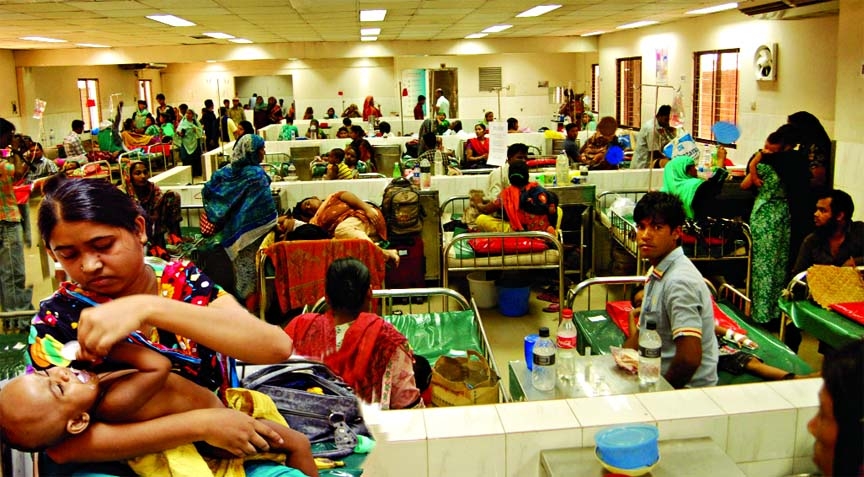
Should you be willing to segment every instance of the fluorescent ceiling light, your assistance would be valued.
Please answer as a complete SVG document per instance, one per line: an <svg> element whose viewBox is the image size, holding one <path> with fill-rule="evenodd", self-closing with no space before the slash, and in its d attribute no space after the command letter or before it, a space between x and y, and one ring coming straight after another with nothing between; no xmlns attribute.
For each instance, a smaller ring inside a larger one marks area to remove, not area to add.
<svg viewBox="0 0 864 477"><path fill-rule="evenodd" d="M600 35L605 33L605 31L596 31L592 32L586 33L580 35L580 36L585 37Z"/></svg>
<svg viewBox="0 0 864 477"><path fill-rule="evenodd" d="M206 33L202 33L202 35L216 39L231 39L236 38L232 35L220 32L204 32Z"/></svg>
<svg viewBox="0 0 864 477"><path fill-rule="evenodd" d="M548 5L539 5L532 8L521 13L516 15L516 17L537 17L561 7L561 5L555 4Z"/></svg>
<svg viewBox="0 0 864 477"><path fill-rule="evenodd" d="M218 61L213 59L209 59L204 61L207 63L215 63Z"/></svg>
<svg viewBox="0 0 864 477"><path fill-rule="evenodd" d="M110 46L108 45L97 44L89 43L76 43L76 46L87 48L110 48Z"/></svg>
<svg viewBox="0 0 864 477"><path fill-rule="evenodd" d="M361 36L376 36L380 34L381 30L381 28L362 28L360 31Z"/></svg>
<svg viewBox="0 0 864 477"><path fill-rule="evenodd" d="M364 22L383 21L387 13L387 10L360 10L360 21Z"/></svg>
<svg viewBox="0 0 864 477"><path fill-rule="evenodd" d="M502 25L495 25L482 30L483 33L495 33L503 31L508 29L512 27L514 25L504 24Z"/></svg>
<svg viewBox="0 0 864 477"><path fill-rule="evenodd" d="M38 36L27 36L18 38L21 40L41 42L52 43L66 43L67 40L51 38Z"/></svg>
<svg viewBox="0 0 864 477"><path fill-rule="evenodd" d="M376 36L361 36L361 41L366 42L377 41L378 37Z"/></svg>
<svg viewBox="0 0 864 477"><path fill-rule="evenodd" d="M184 27L195 26L196 24L184 19L175 16L173 15L157 14L155 15L148 15L146 18L171 26L178 27Z"/></svg>
<svg viewBox="0 0 864 477"><path fill-rule="evenodd" d="M254 42L250 40L243 38L233 38L228 40L230 42L241 44L250 44Z"/></svg>
<svg viewBox="0 0 864 477"><path fill-rule="evenodd" d="M688 14L697 15L714 13L737 8L738 3L728 3L689 11L685 12Z"/></svg>
<svg viewBox="0 0 864 477"><path fill-rule="evenodd" d="M642 27L652 25L659 23L658 21L640 21L618 26L616 29L629 29Z"/></svg>
<svg viewBox="0 0 864 477"><path fill-rule="evenodd" d="M465 39L477 39L486 37L489 34L485 33L474 33L466 36Z"/></svg>

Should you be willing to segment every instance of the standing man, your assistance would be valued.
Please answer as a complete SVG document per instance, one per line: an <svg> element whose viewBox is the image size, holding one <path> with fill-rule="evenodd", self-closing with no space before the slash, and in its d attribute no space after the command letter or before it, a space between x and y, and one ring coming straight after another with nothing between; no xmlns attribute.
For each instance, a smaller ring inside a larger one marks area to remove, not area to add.
<svg viewBox="0 0 864 477"><path fill-rule="evenodd" d="M3 154L0 158L0 246L0 294L0 308L4 311L32 310L32 289L26 287L25 282L26 276L23 249L23 240L21 223L22 219L17 203L13 187L15 180L15 166L7 160L11 152L8 148L16 128L12 123L0 117L0 150Z"/></svg>
<svg viewBox="0 0 864 477"><path fill-rule="evenodd" d="M417 99L417 103L414 108L413 112L415 120L423 120L425 117L425 111L426 97L423 95L419 95Z"/></svg>
<svg viewBox="0 0 864 477"><path fill-rule="evenodd" d="M646 327L648 321L655 321L662 342L661 353L661 372L666 380L675 388L713 386L717 384L718 345L714 331L715 325L710 293L699 272L678 244L682 232L681 227L685 219L685 213L681 200L671 194L660 192L648 192L637 204L634 210L634 220L637 225L637 238L641 256L648 259L652 266L649 271L638 324L630 322L630 336L625 343L626 347L638 349L638 336Z"/></svg>
<svg viewBox="0 0 864 477"><path fill-rule="evenodd" d="M212 99L208 99L204 103L205 107L202 111L202 114L200 122L204 129L206 150L201 152L209 151L218 148L219 138L219 124L214 109L214 103Z"/></svg>
<svg viewBox="0 0 864 477"><path fill-rule="evenodd" d="M228 111L228 115L233 121L238 126L240 122L245 120L244 108L240 101L238 97L233 98L233 103L231 107Z"/></svg>
<svg viewBox="0 0 864 477"><path fill-rule="evenodd" d="M142 134L144 133L146 127L146 117L151 114L147 109L147 102L142 99L137 101L137 107L138 109L134 112L132 117L134 121L135 127L135 132Z"/></svg>
<svg viewBox="0 0 864 477"><path fill-rule="evenodd" d="M579 125L575 123L570 123L565 127L566 133L566 137L564 143L564 150L571 163L573 162L580 163L580 149L577 140L579 130ZM553 151L555 154L557 151Z"/></svg>
<svg viewBox="0 0 864 477"><path fill-rule="evenodd" d="M450 104L449 100L445 97L442 89L438 88L435 92L436 98L436 113L440 114L444 113L445 117L449 117L450 113Z"/></svg>
<svg viewBox="0 0 864 477"><path fill-rule="evenodd" d="M677 132L675 128L671 127L669 123L671 112L671 106L667 105L661 105L654 118L644 123L636 136L636 143L630 169L640 169L651 168L654 160L663 156L662 151L665 146L677 136Z"/></svg>
<svg viewBox="0 0 864 477"><path fill-rule="evenodd" d="M156 100L158 104L157 109L157 119L159 114L165 114L167 121L172 124L176 125L177 121L177 116L175 111L173 107L166 104L166 99L164 93L160 93L156 95Z"/></svg>

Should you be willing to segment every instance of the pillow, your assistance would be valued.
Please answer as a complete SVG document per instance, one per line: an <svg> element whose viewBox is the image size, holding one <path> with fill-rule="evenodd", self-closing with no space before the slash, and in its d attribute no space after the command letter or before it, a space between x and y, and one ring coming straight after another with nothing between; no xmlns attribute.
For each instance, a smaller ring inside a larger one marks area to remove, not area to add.
<svg viewBox="0 0 864 477"><path fill-rule="evenodd" d="M623 332L629 338L629 324L628 322L629 314L632 309L631 301L617 301L615 302L607 302L606 307L606 311L612 320ZM721 309L717 305L712 299L713 312L716 325L732 330L734 333L747 334L747 331L742 328L735 320L730 317Z"/></svg>
<svg viewBox="0 0 864 477"><path fill-rule="evenodd" d="M864 302L848 302L846 303L837 303L829 305L830 309L864 326Z"/></svg>
<svg viewBox="0 0 864 477"><path fill-rule="evenodd" d="M491 238L478 238L470 239L469 243L474 252L479 255L500 254L518 254L542 252L548 249L548 244L542 239L535 238L509 237L495 237Z"/></svg>

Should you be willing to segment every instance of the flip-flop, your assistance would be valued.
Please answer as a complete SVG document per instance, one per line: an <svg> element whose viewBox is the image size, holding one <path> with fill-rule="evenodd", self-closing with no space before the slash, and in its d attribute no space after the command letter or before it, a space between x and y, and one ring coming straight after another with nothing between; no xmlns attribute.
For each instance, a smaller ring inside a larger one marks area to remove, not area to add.
<svg viewBox="0 0 864 477"><path fill-rule="evenodd" d="M556 293L541 293L537 295L538 300L547 301L556 304L559 302L559 296L556 291Z"/></svg>
<svg viewBox="0 0 864 477"><path fill-rule="evenodd" d="M543 312L550 313L558 313L560 310L560 305L557 303L553 303L548 306L547 307L542 309Z"/></svg>

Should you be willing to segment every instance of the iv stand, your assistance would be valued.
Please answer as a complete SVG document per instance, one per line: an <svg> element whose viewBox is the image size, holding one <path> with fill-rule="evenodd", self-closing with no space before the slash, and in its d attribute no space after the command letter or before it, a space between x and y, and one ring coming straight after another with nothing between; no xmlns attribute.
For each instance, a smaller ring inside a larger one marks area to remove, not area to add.
<svg viewBox="0 0 864 477"><path fill-rule="evenodd" d="M641 84L641 88L654 88L654 101L652 111L656 114L659 92L661 88L675 89L674 86L657 84ZM658 144L659 140L655 134L656 123L650 132L649 145L654 146L659 146ZM649 163L649 169L647 190L652 191L653 161L653 157ZM653 152L649 146L649 155L654 156Z"/></svg>
<svg viewBox="0 0 864 477"><path fill-rule="evenodd" d="M399 98L400 110L400 120L401 124L400 135L404 135L404 110L403 108L404 98L402 94L403 89L401 80L399 82L397 96Z"/></svg>

